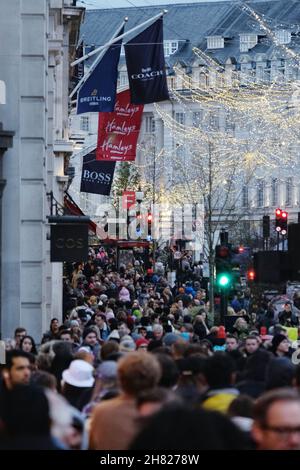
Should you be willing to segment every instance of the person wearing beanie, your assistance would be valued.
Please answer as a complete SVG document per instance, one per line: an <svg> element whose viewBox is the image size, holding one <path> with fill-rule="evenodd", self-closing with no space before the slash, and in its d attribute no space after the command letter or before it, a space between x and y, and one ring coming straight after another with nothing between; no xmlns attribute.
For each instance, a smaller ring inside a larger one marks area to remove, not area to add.
<svg viewBox="0 0 300 470"><path fill-rule="evenodd" d="M143 351L143 350L147 351L148 346L149 342L147 339L143 338L140 338L136 340L136 346L137 350Z"/></svg>
<svg viewBox="0 0 300 470"><path fill-rule="evenodd" d="M274 355L278 357L289 357L289 353L290 345L289 339L283 334L277 334L272 338L272 343L271 350Z"/></svg>
<svg viewBox="0 0 300 470"><path fill-rule="evenodd" d="M120 342L119 351L122 353L128 353L132 352L136 350L136 344L132 338L128 335L124 335L126 336L123 336Z"/></svg>

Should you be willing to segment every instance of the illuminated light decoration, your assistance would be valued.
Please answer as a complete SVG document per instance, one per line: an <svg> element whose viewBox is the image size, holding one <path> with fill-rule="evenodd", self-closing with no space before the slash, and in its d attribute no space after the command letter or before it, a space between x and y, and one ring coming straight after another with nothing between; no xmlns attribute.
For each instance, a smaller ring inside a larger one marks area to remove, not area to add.
<svg viewBox="0 0 300 470"><path fill-rule="evenodd" d="M290 107L290 99L293 93L300 93L300 86L296 78L283 83L267 82L251 75L246 76L235 70L226 71L226 66L221 65L200 49L194 48L195 60L201 59L203 74L206 80L206 85L187 75L181 67L174 67L177 79L185 93L173 88L172 93L174 103L180 107L183 113L190 112L192 107L204 113L197 127L179 123L171 113L166 112L160 105L154 105L156 112L170 133L175 144L174 148L164 148L155 156L155 138L137 146L141 157L135 165L140 171L150 172L156 164L156 174L160 175L164 168L173 167L174 180L167 189L158 183L156 201L161 203L180 204L187 201L192 203L199 202L199 197L206 198L209 193L208 166L210 158L213 169L213 194L219 186L224 196L223 201L232 196L234 201L240 199L240 189L233 186L228 186L223 182L236 179L251 187L253 195L258 187L254 175L262 169L267 178L276 169L281 169L284 165L298 172L298 152L300 107ZM219 109L226 115L226 119L236 124L244 123L247 128L247 136L242 137L220 128L214 128L208 117L218 118ZM255 19L256 24L263 24L268 30L268 34L274 44L283 49L265 21L247 5L248 15ZM287 48L286 53L298 62L288 64L292 69L299 70L299 55ZM154 151L149 152L149 141ZM212 151L208 150L211 142L213 142ZM143 177L145 183L152 179ZM254 202L249 198L249 208ZM279 177L278 184L284 179Z"/></svg>

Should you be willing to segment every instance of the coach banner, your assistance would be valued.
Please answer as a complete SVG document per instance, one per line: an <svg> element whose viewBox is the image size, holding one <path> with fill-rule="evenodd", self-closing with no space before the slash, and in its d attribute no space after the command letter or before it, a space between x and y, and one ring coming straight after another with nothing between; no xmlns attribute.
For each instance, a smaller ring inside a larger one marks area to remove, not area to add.
<svg viewBox="0 0 300 470"><path fill-rule="evenodd" d="M82 172L81 183L81 192L92 193L102 195L109 195L111 190L115 167L115 162L101 162L96 160L96 155L94 151L83 158Z"/></svg>
<svg viewBox="0 0 300 470"><path fill-rule="evenodd" d="M154 23L124 45L125 51L128 74L131 96L131 102L137 104L144 104L168 100L169 96L167 85L166 70L165 65L163 41L163 21L161 17Z"/></svg>
<svg viewBox="0 0 300 470"><path fill-rule="evenodd" d="M130 96L129 89L118 93L114 112L110 113L103 113L99 114L98 134L98 142L96 154L97 160L108 161L134 161L136 156L136 148L140 130L143 110L143 105L134 105L130 103Z"/></svg>

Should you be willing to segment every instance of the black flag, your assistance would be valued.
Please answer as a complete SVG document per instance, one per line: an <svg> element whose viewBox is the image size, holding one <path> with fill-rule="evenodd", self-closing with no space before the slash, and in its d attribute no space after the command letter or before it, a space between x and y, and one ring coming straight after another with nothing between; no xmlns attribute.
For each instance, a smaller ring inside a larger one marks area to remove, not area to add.
<svg viewBox="0 0 300 470"><path fill-rule="evenodd" d="M164 55L163 38L163 21L161 17L149 27L125 44L125 51L131 98L131 103L136 104L144 104L168 100L169 98L166 75Z"/></svg>
<svg viewBox="0 0 300 470"><path fill-rule="evenodd" d="M103 195L109 195L111 190L115 167L116 163L114 162L97 161L95 151L83 157L82 173L81 182L81 192L91 193Z"/></svg>

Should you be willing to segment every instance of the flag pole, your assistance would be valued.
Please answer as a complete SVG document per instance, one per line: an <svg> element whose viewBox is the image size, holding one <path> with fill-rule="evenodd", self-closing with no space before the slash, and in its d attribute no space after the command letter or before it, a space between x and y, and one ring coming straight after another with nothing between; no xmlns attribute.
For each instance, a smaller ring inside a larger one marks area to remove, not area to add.
<svg viewBox="0 0 300 470"><path fill-rule="evenodd" d="M87 54L71 63L71 66L74 66L82 61L83 61L87 59L93 55L96 54L104 49L106 49L112 45L116 42L132 33L141 28L147 25L165 15L168 11L169 10L163 10L163 11L151 18L121 35L115 38L104 45Z"/></svg>
<svg viewBox="0 0 300 470"><path fill-rule="evenodd" d="M71 99L80 87L85 83L92 73L107 51L107 50L109 46L102 46L104 47L96 59L91 66L88 72L85 74L72 91L69 96L69 99ZM110 41L114 40L122 29L128 20L128 17L125 17L123 22L122 23L117 29L113 35Z"/></svg>

